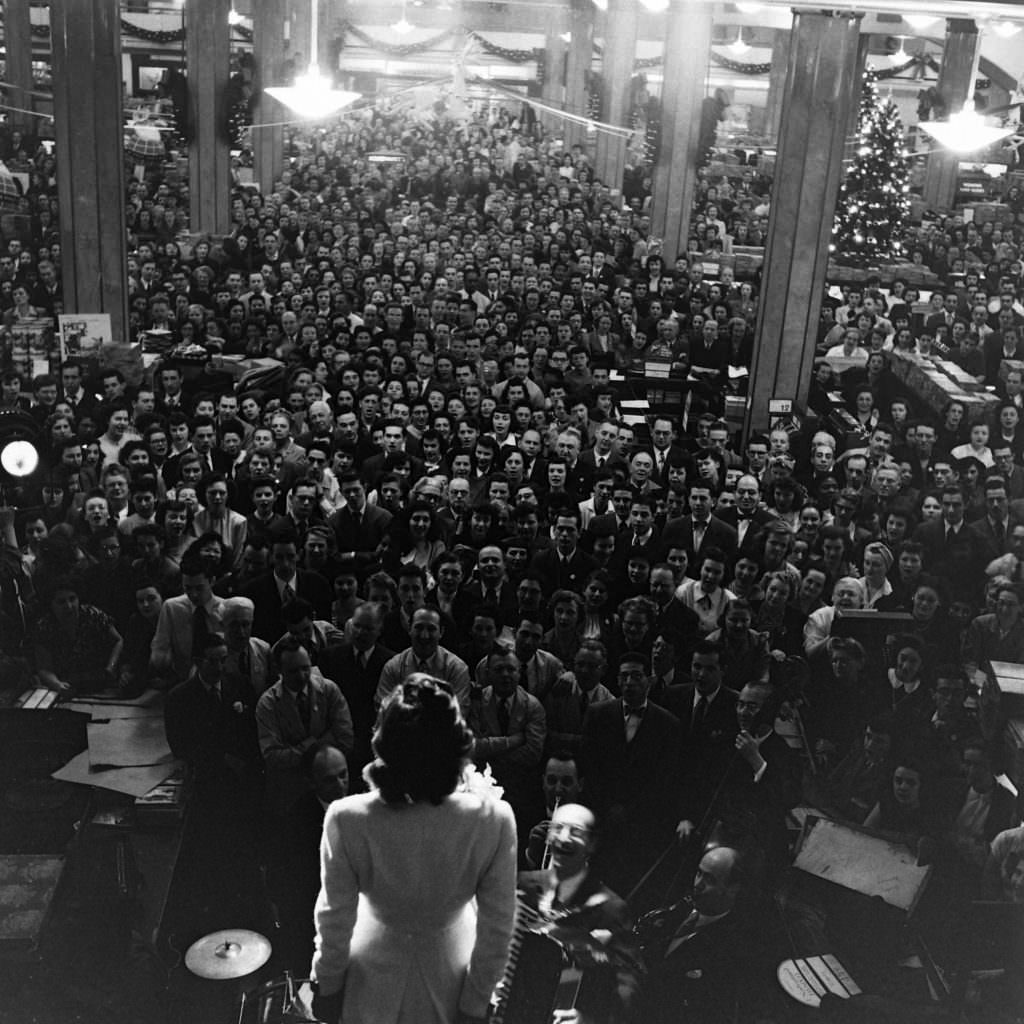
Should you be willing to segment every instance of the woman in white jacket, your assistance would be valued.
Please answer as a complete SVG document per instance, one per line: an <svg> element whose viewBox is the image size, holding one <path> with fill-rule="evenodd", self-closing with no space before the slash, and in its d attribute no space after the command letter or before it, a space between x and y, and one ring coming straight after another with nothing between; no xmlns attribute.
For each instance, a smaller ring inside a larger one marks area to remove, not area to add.
<svg viewBox="0 0 1024 1024"><path fill-rule="evenodd" d="M506 960L515 912L516 831L510 805L459 788L473 738L447 685L418 673L397 688L383 707L373 746L376 759L365 772L373 791L334 802L327 812L321 848L321 889L315 912L317 933L312 972L317 994L313 1009L320 1020L350 1024L482 1024Z"/></svg>

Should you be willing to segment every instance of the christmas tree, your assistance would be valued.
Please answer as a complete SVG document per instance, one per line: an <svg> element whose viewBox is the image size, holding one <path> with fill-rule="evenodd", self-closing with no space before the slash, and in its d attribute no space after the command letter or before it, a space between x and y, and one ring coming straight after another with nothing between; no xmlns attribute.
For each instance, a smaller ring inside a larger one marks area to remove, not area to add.
<svg viewBox="0 0 1024 1024"><path fill-rule="evenodd" d="M891 99L881 101L875 75L869 70L864 75L853 161L841 186L834 223L831 250L839 262L852 265L865 265L886 262L902 255L902 231L909 209L909 161L905 151L902 125L896 105Z"/></svg>

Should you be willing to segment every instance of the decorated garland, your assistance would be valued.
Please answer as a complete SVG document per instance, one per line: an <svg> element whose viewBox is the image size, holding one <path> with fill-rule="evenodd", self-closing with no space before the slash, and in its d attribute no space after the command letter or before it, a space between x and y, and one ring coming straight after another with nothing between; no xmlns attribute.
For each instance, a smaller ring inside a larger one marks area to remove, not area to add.
<svg viewBox="0 0 1024 1024"><path fill-rule="evenodd" d="M375 39L350 23L344 23L341 28L342 41L347 33L366 47L391 56L404 57L423 53L436 48L454 35L456 30L452 28L420 42L404 44L392 44Z"/></svg>
<svg viewBox="0 0 1024 1024"><path fill-rule="evenodd" d="M897 77L919 65L936 72L939 70L939 63L933 57L926 55L914 55L903 64L879 70L871 70L875 80L884 80Z"/></svg>
<svg viewBox="0 0 1024 1024"><path fill-rule="evenodd" d="M155 43L166 44L182 42L186 36L185 28L171 30L153 30L134 24L126 19L120 19L120 28L123 35ZM254 34L252 29L240 24L234 24L231 29L244 40L251 42ZM50 36L50 26L46 24L32 24L31 29L31 35L41 38Z"/></svg>
<svg viewBox="0 0 1024 1024"><path fill-rule="evenodd" d="M711 63L735 73L751 76L755 76L768 74L771 69L771 62L757 63L746 63L730 59L712 51L710 55Z"/></svg>
<svg viewBox="0 0 1024 1024"><path fill-rule="evenodd" d="M488 40L477 31L468 31L468 37L480 45L484 52L491 56L494 56L511 63L524 63L532 60L543 61L543 50L535 49L511 49L503 47Z"/></svg>

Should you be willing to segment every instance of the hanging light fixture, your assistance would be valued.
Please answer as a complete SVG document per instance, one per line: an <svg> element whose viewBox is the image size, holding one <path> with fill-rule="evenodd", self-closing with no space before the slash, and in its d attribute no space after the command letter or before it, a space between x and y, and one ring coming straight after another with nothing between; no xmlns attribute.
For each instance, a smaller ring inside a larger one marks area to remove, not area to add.
<svg viewBox="0 0 1024 1024"><path fill-rule="evenodd" d="M978 152L1013 134L1014 129L1011 125L1007 127L988 125L982 116L973 109L973 96L968 99L963 109L952 115L945 121L920 122L919 127L943 146L955 153L968 154Z"/></svg>
<svg viewBox="0 0 1024 1024"><path fill-rule="evenodd" d="M413 30L415 26L406 18L406 0L403 0L401 18L390 26L391 30L400 35L406 35Z"/></svg>
<svg viewBox="0 0 1024 1024"><path fill-rule="evenodd" d="M651 13L660 13L664 11L668 8L670 0L640 0L641 4Z"/></svg>
<svg viewBox="0 0 1024 1024"><path fill-rule="evenodd" d="M906 36L897 36L900 44L898 50L894 53L890 55L890 59L894 65L899 65L907 62L911 58L905 49L904 43Z"/></svg>
<svg viewBox="0 0 1024 1024"><path fill-rule="evenodd" d="M736 40L726 46L725 49L738 56L747 53L751 48L745 41L743 37L743 31L742 26L739 26Z"/></svg>
<svg viewBox="0 0 1024 1024"><path fill-rule="evenodd" d="M756 2L736 2L735 6L738 11L745 14L753 14L762 10L763 4Z"/></svg>
<svg viewBox="0 0 1024 1024"><path fill-rule="evenodd" d="M591 0L598 9L603 12L608 10L608 0Z"/></svg>
<svg viewBox="0 0 1024 1024"><path fill-rule="evenodd" d="M360 93L334 89L331 79L320 73L317 60L318 38L318 0L311 0L310 62L306 74L296 76L294 86L265 88L265 92L282 103L303 119L318 120L325 118L348 106L361 97Z"/></svg>
<svg viewBox="0 0 1024 1024"><path fill-rule="evenodd" d="M921 14L907 14L903 16L903 20L913 28L919 31L923 31L932 26L939 19L933 15Z"/></svg>

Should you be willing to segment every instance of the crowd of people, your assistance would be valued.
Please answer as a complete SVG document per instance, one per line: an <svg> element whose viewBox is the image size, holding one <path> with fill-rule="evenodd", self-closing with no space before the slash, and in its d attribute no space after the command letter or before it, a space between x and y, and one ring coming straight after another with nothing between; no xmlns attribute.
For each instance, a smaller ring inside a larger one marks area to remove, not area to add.
<svg viewBox="0 0 1024 1024"><path fill-rule="evenodd" d="M747 1019L770 1003L765 958L734 938L766 928L780 894L789 893L789 942L838 943L790 888L795 806L881 831L935 868L936 920L966 899L1024 900L1024 837L1019 802L1002 781L1004 712L988 663L1024 661L1024 444L1022 372L1013 368L1024 322L1017 228L947 222L916 231L921 259L945 275L925 314L912 287L869 281L826 301L817 343L820 358L804 424L741 437L726 416L726 396L744 394L761 294L756 280L737 280L727 259L709 280L704 260L766 233L766 200L727 180L701 179L690 250L667 262L653 238L643 196L624 204L595 176L584 152L504 111L477 113L464 125L381 109L333 128L289 138L289 165L268 195L237 185L230 236L181 244L177 235L185 193L159 180L134 182L129 291L133 340L160 331L176 343L140 382L111 367L90 374L74 361L27 383L11 368L0 377L0 411L22 413L37 423L42 465L0 515L5 544L1 640L4 678L72 694L165 690L167 739L197 776L196 835L220 866L202 876L211 906L229 890L266 884L300 971L309 964L324 805L345 793L385 788L381 708L457 719L460 751L499 784L516 825L519 868L542 872L562 859L616 896L600 928L668 903L673 913L654 919L644 970L623 967L591 1019L668 1021L679 999L701 1009L700 1021ZM889 370L890 350L946 352L1002 397L996 416L972 423L956 402L938 419ZM59 248L51 238L35 252L0 253L0 305L59 311ZM639 417L623 410L652 358L669 364L684 397ZM321 914L320 949L337 981L346 943ZM858 641L851 612L870 608L888 625ZM271 358L237 377L209 354ZM388 804L441 799L443 789L388 790ZM839 389L859 429L839 430L830 415ZM726 940L677 943L728 919ZM747 967L750 1000L721 993ZM370 151L400 148L400 164L369 163ZM868 963L877 951L854 943L848 956ZM468 1020L482 1012L478 992L461 1006ZM837 376L828 360L840 357L860 363ZM499 814L487 834L508 837ZM1023 224L1018 192L1006 198ZM265 871L238 869L255 855Z"/></svg>

